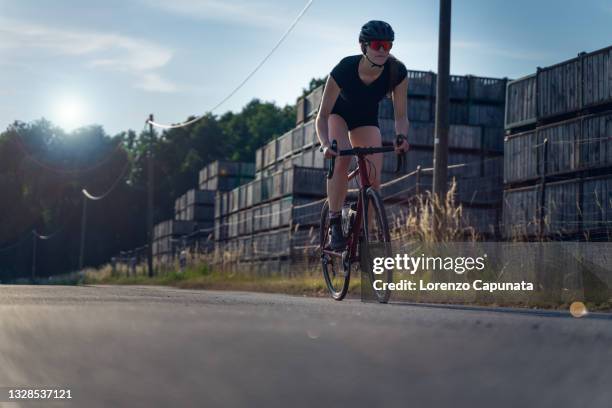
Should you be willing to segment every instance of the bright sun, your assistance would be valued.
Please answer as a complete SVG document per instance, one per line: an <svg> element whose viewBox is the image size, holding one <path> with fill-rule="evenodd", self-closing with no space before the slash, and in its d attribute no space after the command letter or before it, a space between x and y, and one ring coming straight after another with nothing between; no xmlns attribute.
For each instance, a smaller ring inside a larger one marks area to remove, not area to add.
<svg viewBox="0 0 612 408"><path fill-rule="evenodd" d="M75 97L66 97L68 98L63 98L57 101L55 105L55 120L59 126L68 131L70 131L84 124L85 107L82 101Z"/></svg>

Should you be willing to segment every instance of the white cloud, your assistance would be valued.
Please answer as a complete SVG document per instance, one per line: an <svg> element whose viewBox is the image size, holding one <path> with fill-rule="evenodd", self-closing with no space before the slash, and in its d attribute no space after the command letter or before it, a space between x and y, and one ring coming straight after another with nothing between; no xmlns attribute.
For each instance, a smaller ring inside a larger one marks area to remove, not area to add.
<svg viewBox="0 0 612 408"><path fill-rule="evenodd" d="M172 51L151 42L118 34L62 29L5 19L0 19L0 49L13 51L17 54L21 54L23 50L32 50L45 51L53 55L62 56L81 56L86 58L86 65L90 67L125 72L139 78L143 76L150 78L145 81L150 86L142 87L139 83L134 86L151 91L171 92L176 91L178 87L161 78L154 70L164 67L172 58ZM156 89L155 84L160 86Z"/></svg>

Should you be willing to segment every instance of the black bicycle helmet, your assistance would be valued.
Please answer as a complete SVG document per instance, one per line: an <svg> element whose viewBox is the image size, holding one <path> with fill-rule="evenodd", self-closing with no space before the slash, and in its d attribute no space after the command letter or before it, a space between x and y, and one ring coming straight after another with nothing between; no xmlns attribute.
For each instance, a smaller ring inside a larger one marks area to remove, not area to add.
<svg viewBox="0 0 612 408"><path fill-rule="evenodd" d="M387 23L383 21L375 20L371 20L362 26L359 36L359 43L367 42L373 40L381 40L394 41L394 32L391 26Z"/></svg>

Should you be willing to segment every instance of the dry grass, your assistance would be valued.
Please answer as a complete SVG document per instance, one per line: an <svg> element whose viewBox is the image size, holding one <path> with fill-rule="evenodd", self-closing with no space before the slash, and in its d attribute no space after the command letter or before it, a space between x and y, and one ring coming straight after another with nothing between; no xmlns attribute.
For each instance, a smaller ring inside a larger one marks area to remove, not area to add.
<svg viewBox="0 0 612 408"><path fill-rule="evenodd" d="M455 201L457 186L456 179L453 179L446 196L442 199L430 191L413 197L413 203L406 212L402 212L394 221L392 232L392 240L407 240L427 243L469 240L474 241L480 239L474 228L464 226L462 222L463 212L462 206ZM435 214L440 214L439 226L441 226L438 238L434 233L434 220Z"/></svg>

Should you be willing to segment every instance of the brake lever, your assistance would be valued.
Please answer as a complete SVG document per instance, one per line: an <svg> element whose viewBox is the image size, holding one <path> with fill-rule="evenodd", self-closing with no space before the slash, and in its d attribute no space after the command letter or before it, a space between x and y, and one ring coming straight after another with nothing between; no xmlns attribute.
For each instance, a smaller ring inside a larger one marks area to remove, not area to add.
<svg viewBox="0 0 612 408"><path fill-rule="evenodd" d="M406 152L402 152L397 154L396 169L395 173L398 174L405 173L406 161ZM396 146L399 146L405 139L405 138L402 134L398 134L396 137Z"/></svg>
<svg viewBox="0 0 612 408"><path fill-rule="evenodd" d="M331 179L333 176L335 164L335 160L336 156L332 156L328 165L327 179ZM331 144L331 149L335 152L337 153L337 141L334 139ZM323 147L321 147L319 152L323 152Z"/></svg>

